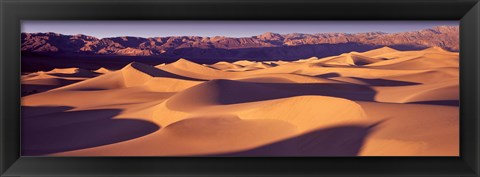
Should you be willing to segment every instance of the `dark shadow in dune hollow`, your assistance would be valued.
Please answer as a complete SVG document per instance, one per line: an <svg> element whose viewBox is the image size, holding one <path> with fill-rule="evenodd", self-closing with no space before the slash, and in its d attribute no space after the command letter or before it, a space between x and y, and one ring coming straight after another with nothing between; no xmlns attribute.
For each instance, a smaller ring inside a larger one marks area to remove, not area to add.
<svg viewBox="0 0 480 177"><path fill-rule="evenodd" d="M117 109L103 109L75 111L67 111L68 107L25 107L25 114L35 115L30 117L22 117L22 133L21 137L22 147L22 155L27 156L45 155L72 150L76 150L110 144L125 141L143 136L159 130L159 126L153 123L133 118L111 119L123 110ZM34 112L42 112L45 114L34 114Z"/></svg>
<svg viewBox="0 0 480 177"><path fill-rule="evenodd" d="M350 125L348 126L340 126L322 129L318 130L302 135L288 139L272 143L248 150L237 152L209 155L210 156L355 156L359 155L360 150L369 134L376 129L376 127L379 123L369 126Z"/></svg>
<svg viewBox="0 0 480 177"><path fill-rule="evenodd" d="M156 68L152 66L143 64L136 62L131 64L132 67L140 71L153 77L163 77L179 79L185 80L200 81L206 81L204 80L198 79L184 76L175 74L161 69Z"/></svg>
<svg viewBox="0 0 480 177"><path fill-rule="evenodd" d="M110 90L107 88L77 88L73 90L77 91L99 91Z"/></svg>
<svg viewBox="0 0 480 177"><path fill-rule="evenodd" d="M357 80L358 80L367 84L369 84L369 86L406 86L415 85L419 85L422 83L403 81L392 80L384 79L372 79L356 77L348 77ZM318 75L315 76L315 77L327 79L338 77L342 77L341 76L339 73L331 72L333 73L329 73Z"/></svg>
<svg viewBox="0 0 480 177"><path fill-rule="evenodd" d="M22 106L21 108L21 112L22 120L29 117L33 117L37 116L42 115L53 113L62 112L67 111L73 109L73 107L67 106Z"/></svg>
<svg viewBox="0 0 480 177"><path fill-rule="evenodd" d="M407 103L410 104L423 104L434 105L451 106L458 106L456 107L460 106L460 104L459 100L436 100L434 101L427 101L411 102Z"/></svg>
<svg viewBox="0 0 480 177"><path fill-rule="evenodd" d="M57 85L53 85L37 84L30 84L33 82L27 82L29 81L23 82L22 80L21 89L21 96L25 96L29 95L43 92L57 88L72 84L82 81L80 80L73 80L61 79L57 79L58 83Z"/></svg>
<svg viewBox="0 0 480 177"><path fill-rule="evenodd" d="M220 88L219 91L219 101L223 104L234 104L277 99L298 96L315 95L337 97L351 100L366 101L374 101L377 92L368 86L344 83L346 84L328 83L253 83L249 83L226 80L215 80L212 82L217 82Z"/></svg>
<svg viewBox="0 0 480 177"><path fill-rule="evenodd" d="M317 75L314 77L324 78L326 79L334 77L338 77L342 76L338 73L332 72L330 73L323 74L319 75Z"/></svg>
<svg viewBox="0 0 480 177"><path fill-rule="evenodd" d="M371 79L355 77L350 77L352 78L361 81L370 85L371 86L408 86L415 85L419 85L422 83L403 81L392 80L384 79Z"/></svg>
<svg viewBox="0 0 480 177"><path fill-rule="evenodd" d="M95 73L91 72L93 73L75 73L71 74L59 73L50 73L49 75L60 77L78 78L91 78L96 77L102 74Z"/></svg>

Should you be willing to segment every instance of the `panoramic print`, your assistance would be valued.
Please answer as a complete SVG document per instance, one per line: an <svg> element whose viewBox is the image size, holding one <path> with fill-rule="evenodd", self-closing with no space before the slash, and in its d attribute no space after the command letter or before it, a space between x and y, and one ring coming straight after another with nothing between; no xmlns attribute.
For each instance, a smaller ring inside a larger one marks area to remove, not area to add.
<svg viewBox="0 0 480 177"><path fill-rule="evenodd" d="M364 156L459 156L459 21L29 21L22 21L21 46L21 151L23 156L196 156L285 157Z"/></svg>

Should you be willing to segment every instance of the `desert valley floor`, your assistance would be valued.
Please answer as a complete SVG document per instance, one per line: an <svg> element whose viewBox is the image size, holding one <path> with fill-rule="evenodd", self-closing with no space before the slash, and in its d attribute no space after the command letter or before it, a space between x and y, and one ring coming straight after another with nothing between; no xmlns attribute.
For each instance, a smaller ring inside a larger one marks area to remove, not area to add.
<svg viewBox="0 0 480 177"><path fill-rule="evenodd" d="M312 58L289 61L256 62L252 61L220 62L210 65L197 64L184 59L171 63L152 66L136 62L127 65L122 69L113 71L103 68L93 71L77 68L63 68L26 74L22 76L22 155L87 156L316 156L459 156L459 56L457 52L449 52L437 47L416 51L399 51L385 47L361 53L353 52L325 58Z"/></svg>

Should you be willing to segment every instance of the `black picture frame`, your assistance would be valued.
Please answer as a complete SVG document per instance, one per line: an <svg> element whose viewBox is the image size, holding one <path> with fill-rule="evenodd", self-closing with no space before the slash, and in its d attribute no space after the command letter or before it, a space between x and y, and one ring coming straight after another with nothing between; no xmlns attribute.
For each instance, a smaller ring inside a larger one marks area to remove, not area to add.
<svg viewBox="0 0 480 177"><path fill-rule="evenodd" d="M480 34L479 30L480 12L480 4L478 0L301 0L120 0L0 0L0 7L0 59L0 141L0 176L163 176L338 176L480 176L479 149L479 118ZM228 157L223 158L217 157L20 157L20 24L21 20L460 20L460 90L460 157L292 157Z"/></svg>

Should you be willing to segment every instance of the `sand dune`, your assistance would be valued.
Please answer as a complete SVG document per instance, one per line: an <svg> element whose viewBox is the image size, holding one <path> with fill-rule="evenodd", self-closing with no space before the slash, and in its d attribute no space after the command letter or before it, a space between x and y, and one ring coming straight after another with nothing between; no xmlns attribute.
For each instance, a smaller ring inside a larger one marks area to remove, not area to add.
<svg viewBox="0 0 480 177"><path fill-rule="evenodd" d="M236 64L225 62L218 62L212 65L210 65L210 67L221 70L224 70L235 69L241 68L244 67Z"/></svg>
<svg viewBox="0 0 480 177"><path fill-rule="evenodd" d="M238 73L226 72L208 67L192 62L189 61L185 59L180 59L176 61L176 62L168 64L164 66L160 67L161 70L179 75L192 78L203 80L219 79L223 77L227 77L226 78L235 76Z"/></svg>
<svg viewBox="0 0 480 177"><path fill-rule="evenodd" d="M360 53L361 56L370 57L376 57L383 54L393 53L400 52L397 50L393 49L389 47L383 47L381 48L380 48L364 52Z"/></svg>
<svg viewBox="0 0 480 177"><path fill-rule="evenodd" d="M68 85L98 76L99 73L94 72L77 68L58 68L60 69L55 69L46 72L42 71L37 72L24 75L21 77L22 83L22 96L43 92L60 87Z"/></svg>
<svg viewBox="0 0 480 177"><path fill-rule="evenodd" d="M336 56L321 58L314 57L290 61L265 61L261 62L245 60L204 65L181 59L176 62L152 66L136 62L131 63L118 70L107 70L108 66L92 71L75 68L65 68L22 75L22 100L23 134L22 144L26 144L22 150L23 155L92 156L173 156L182 155L223 156L457 156L459 152L459 104L459 54L434 47L417 51L400 51L386 47L360 53L354 51Z"/></svg>
<svg viewBox="0 0 480 177"><path fill-rule="evenodd" d="M317 63L321 63L333 65L337 65L356 66L361 66L370 64L382 61L382 59L375 58L371 58L366 56L360 55L356 53L352 52L353 53L344 54L340 55L340 56L329 59L324 60Z"/></svg>
<svg viewBox="0 0 480 177"><path fill-rule="evenodd" d="M103 67L102 67L98 69L94 71L94 72L102 74L105 74L110 72L112 71Z"/></svg>

